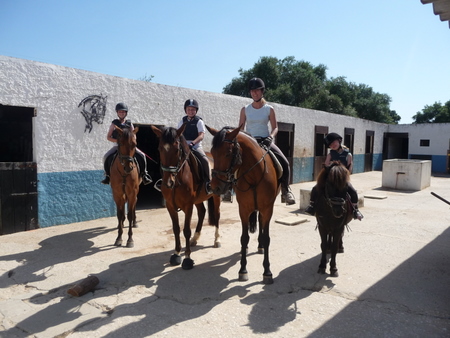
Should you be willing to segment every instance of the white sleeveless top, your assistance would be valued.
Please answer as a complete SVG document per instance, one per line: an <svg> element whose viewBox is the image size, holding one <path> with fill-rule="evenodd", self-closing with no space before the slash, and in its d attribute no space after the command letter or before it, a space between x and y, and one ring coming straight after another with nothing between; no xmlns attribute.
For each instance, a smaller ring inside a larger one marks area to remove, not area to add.
<svg viewBox="0 0 450 338"><path fill-rule="evenodd" d="M270 136L269 127L269 121L270 109L273 107L267 104L262 107L258 109L256 109L250 104L245 107L246 121L246 131L254 137L262 137L264 138Z"/></svg>

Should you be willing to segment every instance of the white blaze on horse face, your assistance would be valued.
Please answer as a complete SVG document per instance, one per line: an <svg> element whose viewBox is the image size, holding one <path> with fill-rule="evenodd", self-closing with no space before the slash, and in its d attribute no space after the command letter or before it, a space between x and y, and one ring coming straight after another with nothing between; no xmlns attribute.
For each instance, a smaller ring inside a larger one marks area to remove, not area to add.
<svg viewBox="0 0 450 338"><path fill-rule="evenodd" d="M164 144L163 147L166 152L169 152L170 148L171 148L170 144Z"/></svg>

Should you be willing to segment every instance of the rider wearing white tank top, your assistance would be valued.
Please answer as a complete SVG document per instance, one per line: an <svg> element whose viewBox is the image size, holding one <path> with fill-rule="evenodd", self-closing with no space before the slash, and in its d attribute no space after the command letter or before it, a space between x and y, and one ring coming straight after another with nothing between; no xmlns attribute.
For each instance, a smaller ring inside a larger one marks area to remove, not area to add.
<svg viewBox="0 0 450 338"><path fill-rule="evenodd" d="M273 107L267 104L258 109L256 109L250 104L245 107L246 121L246 131L250 133L252 136L265 138L269 136L269 127L268 129L270 111Z"/></svg>

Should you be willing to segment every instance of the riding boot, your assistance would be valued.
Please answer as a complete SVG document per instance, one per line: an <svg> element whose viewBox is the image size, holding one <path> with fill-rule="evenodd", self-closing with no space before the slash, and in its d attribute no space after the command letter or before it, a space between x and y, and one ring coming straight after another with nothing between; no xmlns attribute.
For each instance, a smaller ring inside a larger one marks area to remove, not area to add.
<svg viewBox="0 0 450 338"><path fill-rule="evenodd" d="M353 205L354 210L353 213L353 219L357 219L361 221L364 217L361 212L360 212L356 203L354 204Z"/></svg>
<svg viewBox="0 0 450 338"><path fill-rule="evenodd" d="M283 204L284 203L286 203L286 205L292 205L296 203L295 198L293 194L290 190L289 188L282 188L282 196L281 196Z"/></svg>
<svg viewBox="0 0 450 338"><path fill-rule="evenodd" d="M103 184L108 185L110 182L110 178L107 174L105 177L101 182Z"/></svg>
<svg viewBox="0 0 450 338"><path fill-rule="evenodd" d="M310 214L308 215L314 216L315 214L315 206L314 204L315 202L311 200L309 205L308 206L305 210L305 213Z"/></svg>

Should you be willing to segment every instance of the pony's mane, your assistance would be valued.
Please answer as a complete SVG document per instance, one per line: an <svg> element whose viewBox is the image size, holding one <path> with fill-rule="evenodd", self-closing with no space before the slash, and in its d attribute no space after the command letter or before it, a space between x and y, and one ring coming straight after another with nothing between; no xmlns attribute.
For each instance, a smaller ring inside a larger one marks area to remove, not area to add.
<svg viewBox="0 0 450 338"><path fill-rule="evenodd" d="M133 136L133 133L130 128L123 128L122 131L122 135L123 139L131 139L129 138Z"/></svg>
<svg viewBox="0 0 450 338"><path fill-rule="evenodd" d="M317 179L317 186L319 190L324 191L327 181L334 185L335 188L340 191L346 189L347 186L350 180L350 175L348 170L338 161L333 161L328 167L324 167L320 172Z"/></svg>

